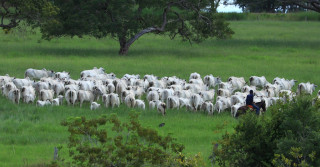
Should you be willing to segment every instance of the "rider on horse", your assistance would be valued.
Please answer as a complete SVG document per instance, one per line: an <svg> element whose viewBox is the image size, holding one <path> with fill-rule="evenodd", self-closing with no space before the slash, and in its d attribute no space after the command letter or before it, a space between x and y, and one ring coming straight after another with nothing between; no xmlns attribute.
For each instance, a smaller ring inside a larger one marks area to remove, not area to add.
<svg viewBox="0 0 320 167"><path fill-rule="evenodd" d="M250 94L248 96L247 94L246 101L246 105L251 108L252 108L252 107L256 109L256 114L259 115L260 113L260 108L256 106L254 102L253 101L254 95L253 94L253 90L250 90Z"/></svg>

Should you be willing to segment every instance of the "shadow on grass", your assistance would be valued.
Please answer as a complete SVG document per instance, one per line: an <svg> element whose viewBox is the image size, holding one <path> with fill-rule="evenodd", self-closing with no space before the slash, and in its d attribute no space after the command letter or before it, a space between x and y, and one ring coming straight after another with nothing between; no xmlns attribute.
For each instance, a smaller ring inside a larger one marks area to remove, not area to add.
<svg viewBox="0 0 320 167"><path fill-rule="evenodd" d="M282 40L262 39L254 39L250 40L246 39L231 39L229 40L214 40L206 41L204 42L204 46L206 45L210 45L228 47L245 47L256 46L268 48L270 47L275 48L284 48L288 47L293 48L299 48L314 49L319 50L319 46L320 40L316 41L310 41L286 40Z"/></svg>
<svg viewBox="0 0 320 167"><path fill-rule="evenodd" d="M142 43L133 45L130 49L128 54L123 56L136 57L143 56L150 57L162 55L167 55L171 56L180 57L207 56L207 53L212 51L213 52L220 48L226 49L245 48L255 46L268 49L272 48L276 49L289 48L295 49L299 48L304 49L311 49L318 50L320 41L316 41L280 40L273 40L255 39L251 40L243 39L231 39L227 40L209 40L202 42L204 43L190 45L188 42L182 45L178 45L179 41L176 41L168 43L167 44L165 40L157 45L153 47L148 46L144 47ZM118 50L120 48L94 48L58 47L51 45L51 47L42 46L40 47L21 47L17 46L15 50L21 50L25 53L36 55L46 55L59 57L74 56L85 57L89 56L98 57L119 57ZM1 48L3 53L10 52L10 49L6 48ZM15 57L26 56L24 55L15 55Z"/></svg>

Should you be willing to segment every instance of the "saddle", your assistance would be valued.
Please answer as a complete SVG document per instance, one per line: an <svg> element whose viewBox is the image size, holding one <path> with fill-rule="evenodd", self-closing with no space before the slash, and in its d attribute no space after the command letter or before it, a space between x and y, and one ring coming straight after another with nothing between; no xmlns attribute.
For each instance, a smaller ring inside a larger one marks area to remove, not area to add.
<svg viewBox="0 0 320 167"><path fill-rule="evenodd" d="M251 105L248 105L246 106L252 109L253 109L255 108Z"/></svg>

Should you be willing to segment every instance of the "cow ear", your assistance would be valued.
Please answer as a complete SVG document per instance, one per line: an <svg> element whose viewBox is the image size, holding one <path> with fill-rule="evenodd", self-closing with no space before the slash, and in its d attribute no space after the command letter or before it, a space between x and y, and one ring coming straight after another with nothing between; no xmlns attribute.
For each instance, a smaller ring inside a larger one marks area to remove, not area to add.
<svg viewBox="0 0 320 167"><path fill-rule="evenodd" d="M319 87L316 85L314 85L314 87Z"/></svg>
<svg viewBox="0 0 320 167"><path fill-rule="evenodd" d="M68 72L68 75L70 75L70 72Z"/></svg>

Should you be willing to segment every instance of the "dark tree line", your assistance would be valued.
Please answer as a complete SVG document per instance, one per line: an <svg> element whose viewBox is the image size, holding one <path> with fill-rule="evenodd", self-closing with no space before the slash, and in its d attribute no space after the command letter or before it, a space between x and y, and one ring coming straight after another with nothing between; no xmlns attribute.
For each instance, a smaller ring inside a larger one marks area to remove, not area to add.
<svg viewBox="0 0 320 167"><path fill-rule="evenodd" d="M243 9L244 12L250 12L257 13L266 12L268 13L283 12L283 13L300 11L311 10L318 12L320 12L320 0L225 0L224 3L227 4L231 4L236 5Z"/></svg>

